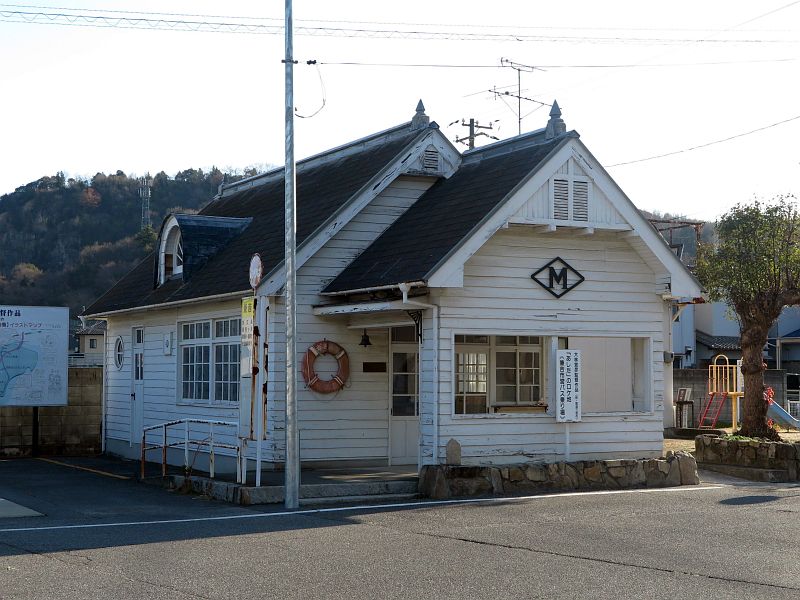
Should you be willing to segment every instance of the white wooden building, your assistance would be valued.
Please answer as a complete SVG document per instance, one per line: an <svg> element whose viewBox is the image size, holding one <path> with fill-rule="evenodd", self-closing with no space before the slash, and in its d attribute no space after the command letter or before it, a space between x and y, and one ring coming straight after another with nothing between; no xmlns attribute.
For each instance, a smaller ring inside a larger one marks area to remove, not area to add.
<svg viewBox="0 0 800 600"><path fill-rule="evenodd" d="M582 350L582 420L570 424L569 453L572 459L660 456L664 420L671 418L671 367L665 354L670 348L672 303L701 295L699 285L572 130L567 132L556 103L546 128L460 154L424 113L421 102L412 121L298 162L298 364L303 364L305 349L324 339L337 343L346 353L350 369L341 389L324 394L299 381L301 459L304 463L369 465L428 464L444 461L447 442L457 440L464 465L564 459L566 426L555 419L556 350L562 348ZM266 408L266 439L262 443L263 460L278 465L284 460L284 372L283 169L227 185L198 216L172 215L163 223L157 251L90 307L86 316L107 319L105 438L107 451L137 458L143 427L190 417L241 423L240 436L249 430L251 374L245 365L240 336L243 298L251 297L247 269L252 253L260 253L266 272L257 290L258 310L266 310L267 367L263 372ZM313 367L321 382L330 381L339 366L335 357L321 353ZM250 442L245 453L254 457L256 442ZM195 425L193 437L203 436L203 426ZM226 441L237 444L235 428Z"/></svg>

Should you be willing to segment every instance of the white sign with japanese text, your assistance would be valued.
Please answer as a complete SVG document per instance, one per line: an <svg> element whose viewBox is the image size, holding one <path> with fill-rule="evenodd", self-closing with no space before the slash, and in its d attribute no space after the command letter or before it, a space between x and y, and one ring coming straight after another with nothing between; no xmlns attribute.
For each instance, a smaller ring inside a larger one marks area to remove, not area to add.
<svg viewBox="0 0 800 600"><path fill-rule="evenodd" d="M581 422L581 389L582 385L581 378L581 350L557 350L555 371L556 383L555 389L556 397L556 422Z"/></svg>
<svg viewBox="0 0 800 600"><path fill-rule="evenodd" d="M0 406L50 406L67 405L69 313L68 308L56 307L33 307L0 305Z"/></svg>

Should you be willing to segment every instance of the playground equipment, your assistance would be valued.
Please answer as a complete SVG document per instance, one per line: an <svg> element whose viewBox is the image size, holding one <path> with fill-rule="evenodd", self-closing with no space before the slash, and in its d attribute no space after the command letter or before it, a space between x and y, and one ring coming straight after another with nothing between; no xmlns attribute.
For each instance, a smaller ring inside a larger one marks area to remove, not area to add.
<svg viewBox="0 0 800 600"><path fill-rule="evenodd" d="M738 429L738 407L740 398L744 395L740 371L737 364L731 364L725 355L720 354L714 357L713 362L709 367L708 388L708 401L702 411L698 427L702 429L711 429L715 428L719 417L727 399L731 399L731 408L732 422L734 431Z"/></svg>
<svg viewBox="0 0 800 600"><path fill-rule="evenodd" d="M767 388L767 392L765 394L765 399L768 404L768 408L767 413L769 417L787 427L798 429L800 429L800 420L794 417L776 402L774 400L774 392L771 388Z"/></svg>

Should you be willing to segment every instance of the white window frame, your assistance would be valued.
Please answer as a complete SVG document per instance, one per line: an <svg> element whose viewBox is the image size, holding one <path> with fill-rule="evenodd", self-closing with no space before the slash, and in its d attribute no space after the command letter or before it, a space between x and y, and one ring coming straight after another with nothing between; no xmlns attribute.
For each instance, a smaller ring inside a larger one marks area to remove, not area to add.
<svg viewBox="0 0 800 600"><path fill-rule="evenodd" d="M159 249L159 284L163 284L168 280L177 276L182 275L184 262L182 238L182 234L178 223L173 215L164 227ZM167 274L166 260L167 256L171 256L171 271Z"/></svg>
<svg viewBox="0 0 800 600"><path fill-rule="evenodd" d="M505 415L514 414L519 411L510 409L530 409L535 412L544 412L547 408L547 390L545 338L539 335L494 333L490 334L472 334L459 332L454 334L453 379L453 414L457 416ZM459 395L458 386L458 354L468 354L471 353L487 353L487 372L486 412L478 413L461 413L456 411L457 399ZM508 402L499 402L497 396L497 352L514 352L516 359L516 382L514 386L517 392L517 399L514 403ZM539 366L533 368L534 374L538 369L539 379L538 384L531 384L539 388L539 400L534 402L519 401L519 393L521 386L526 388L527 384L520 384L519 377L520 372L519 356L523 351L539 355ZM517 340L514 344L497 344L498 337L535 337L539 339L539 344L521 343ZM487 343L478 343L456 342L456 338L463 335L467 336L476 335L488 337Z"/></svg>
<svg viewBox="0 0 800 600"><path fill-rule="evenodd" d="M241 317L237 315L227 315L218 317L177 322L178 339L177 366L177 403L182 404L217 407L237 407L240 399L241 371ZM208 398L190 398L184 397L184 354L186 348L202 348L208 351L208 380L190 381L190 383L208 384ZM229 353L228 360L220 364L228 373L224 380L220 380L217 374L217 349L225 346L236 347L236 357L232 361ZM217 395L217 384L230 386L226 392ZM218 395L226 396L219 400ZM208 329L206 336L205 325Z"/></svg>

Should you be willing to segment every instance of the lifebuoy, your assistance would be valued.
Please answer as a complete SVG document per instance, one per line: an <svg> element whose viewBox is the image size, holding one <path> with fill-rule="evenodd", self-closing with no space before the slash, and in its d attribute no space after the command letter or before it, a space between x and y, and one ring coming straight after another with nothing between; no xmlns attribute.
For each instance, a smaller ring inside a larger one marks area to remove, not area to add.
<svg viewBox="0 0 800 600"><path fill-rule="evenodd" d="M349 359L345 350L336 343L323 339L312 344L305 354L302 369L303 377L308 387L314 391L324 394L334 393L343 388L349 376ZM314 370L314 364L318 356L325 354L332 355L338 361L338 371L331 380L321 380Z"/></svg>

